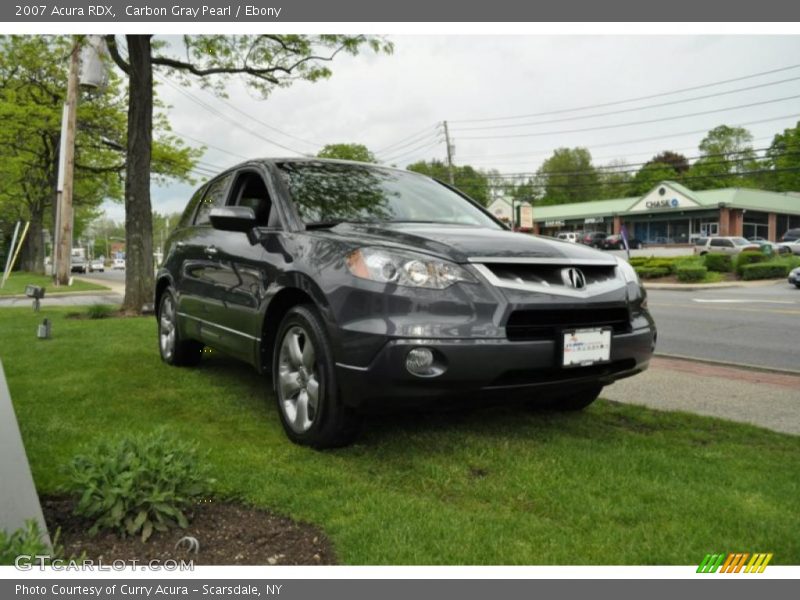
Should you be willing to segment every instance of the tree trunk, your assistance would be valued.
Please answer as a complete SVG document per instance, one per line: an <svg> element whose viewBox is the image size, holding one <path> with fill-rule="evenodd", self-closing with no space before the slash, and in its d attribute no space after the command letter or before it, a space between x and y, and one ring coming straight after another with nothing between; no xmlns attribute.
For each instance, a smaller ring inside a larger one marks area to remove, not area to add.
<svg viewBox="0 0 800 600"><path fill-rule="evenodd" d="M153 302L154 288L154 260L152 246L152 217L150 191L150 181L153 99L153 79L150 35L126 35L130 69L129 78L129 101L125 191L126 229L126 260L124 310L141 314L144 305Z"/></svg>
<svg viewBox="0 0 800 600"><path fill-rule="evenodd" d="M44 275L44 246L42 233L43 227L43 211L40 207L31 211L30 216L30 225L20 257L20 265L22 270L38 274Z"/></svg>

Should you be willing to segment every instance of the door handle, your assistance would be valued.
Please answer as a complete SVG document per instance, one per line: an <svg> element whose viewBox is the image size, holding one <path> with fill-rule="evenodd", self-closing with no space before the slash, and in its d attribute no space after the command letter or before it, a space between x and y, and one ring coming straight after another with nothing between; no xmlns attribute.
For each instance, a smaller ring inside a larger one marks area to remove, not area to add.
<svg viewBox="0 0 800 600"><path fill-rule="evenodd" d="M205 249L205 253L210 256L215 256L218 254L218 250L215 246L211 245L212 246L206 246Z"/></svg>

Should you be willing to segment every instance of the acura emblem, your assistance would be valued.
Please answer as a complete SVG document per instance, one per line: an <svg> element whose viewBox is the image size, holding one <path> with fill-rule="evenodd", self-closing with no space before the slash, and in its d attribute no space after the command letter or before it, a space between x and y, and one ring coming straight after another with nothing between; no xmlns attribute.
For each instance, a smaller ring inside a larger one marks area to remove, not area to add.
<svg viewBox="0 0 800 600"><path fill-rule="evenodd" d="M563 283L577 290L584 289L586 286L586 280L585 276L581 270L577 268L566 268L561 271Z"/></svg>

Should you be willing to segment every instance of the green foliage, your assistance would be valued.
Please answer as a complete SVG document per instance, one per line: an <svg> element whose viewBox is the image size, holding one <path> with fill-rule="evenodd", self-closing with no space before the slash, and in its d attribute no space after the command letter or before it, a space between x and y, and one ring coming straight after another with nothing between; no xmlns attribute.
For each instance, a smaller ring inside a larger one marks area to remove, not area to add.
<svg viewBox="0 0 800 600"><path fill-rule="evenodd" d="M787 128L781 133L775 135L767 153L768 165L773 169L779 170L779 172L770 173L768 177L763 177L761 188L777 191L795 191L800 190L800 122L793 128ZM790 172L786 169L795 169Z"/></svg>
<svg viewBox="0 0 800 600"><path fill-rule="evenodd" d="M650 279L664 277L670 275L670 268L666 267L641 266L639 267L635 267L635 270L639 277L643 279Z"/></svg>
<svg viewBox="0 0 800 600"><path fill-rule="evenodd" d="M748 265L765 262L769 259L765 254L760 251L745 251L738 254L736 258L736 273L741 277L743 274L743 269Z"/></svg>
<svg viewBox="0 0 800 600"><path fill-rule="evenodd" d="M352 143L350 144L340 143L342 144L327 144L316 156L323 158L349 160L368 163L377 163L377 159L374 155L365 145Z"/></svg>
<svg viewBox="0 0 800 600"><path fill-rule="evenodd" d="M755 181L751 178L739 174L757 169L758 165L757 158L752 146L753 135L745 128L721 125L709 131L699 146L701 157L692 166L688 174L692 178L692 188L697 189L713 189L737 186L742 187L754 187Z"/></svg>
<svg viewBox="0 0 800 600"><path fill-rule="evenodd" d="M455 187L461 190L475 200L486 206L491 202L489 177L482 171L467 165L462 166L454 166L454 179ZM443 162L438 160L433 160L429 162L421 161L406 166L407 170L423 174L445 182L449 182L449 173L447 165Z"/></svg>
<svg viewBox="0 0 800 600"><path fill-rule="evenodd" d="M705 266L693 265L681 265L676 268L676 274L678 281L686 283L703 281L707 277L708 270Z"/></svg>
<svg viewBox="0 0 800 600"><path fill-rule="evenodd" d="M44 555L55 556L44 540L44 534L41 530L36 520L31 519L26 521L24 527L9 533L0 529L0 566L14 565L16 557L23 555L29 556ZM58 549L54 540L54 550Z"/></svg>
<svg viewBox="0 0 800 600"><path fill-rule="evenodd" d="M538 183L544 187L544 197L541 203L547 205L587 201L595 198L599 188L600 180L597 171L593 165L591 154L587 148L559 148L555 150L552 156L545 160L537 172Z"/></svg>
<svg viewBox="0 0 800 600"><path fill-rule="evenodd" d="M667 180L676 180L678 173L672 165L659 162L647 162L635 175L628 188L628 194L632 196L638 196L643 195L649 191L660 182Z"/></svg>
<svg viewBox="0 0 800 600"><path fill-rule="evenodd" d="M706 268L710 271L715 272L726 273L732 271L732 261L730 256L725 254L709 253L703 256L703 261Z"/></svg>
<svg viewBox="0 0 800 600"><path fill-rule="evenodd" d="M101 319L109 317L115 308L112 306L101 304L91 304L87 309L87 314L90 319Z"/></svg>
<svg viewBox="0 0 800 600"><path fill-rule="evenodd" d="M768 261L744 265L741 270L742 275L742 279L746 280L769 279L785 277L788 274L789 268L786 261Z"/></svg>
<svg viewBox="0 0 800 600"><path fill-rule="evenodd" d="M184 528L189 524L185 512L198 497L209 492L212 481L206 477L195 446L169 436L160 430L148 435L127 436L114 441L100 440L74 458L69 467L70 488L80 496L75 513L95 520L89 532L93 535L102 530L115 530L121 535L141 535L142 541L146 541L154 531L163 531L176 526Z"/></svg>

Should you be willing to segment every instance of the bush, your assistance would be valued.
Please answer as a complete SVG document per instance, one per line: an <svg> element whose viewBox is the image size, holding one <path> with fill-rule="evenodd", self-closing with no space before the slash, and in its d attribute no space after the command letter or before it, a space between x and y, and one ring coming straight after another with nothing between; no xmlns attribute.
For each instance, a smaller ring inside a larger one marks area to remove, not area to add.
<svg viewBox="0 0 800 600"><path fill-rule="evenodd" d="M703 256L705 267L710 271L715 272L726 273L732 271L732 261L730 255L709 253Z"/></svg>
<svg viewBox="0 0 800 600"><path fill-rule="evenodd" d="M122 536L140 534L143 542L147 540L155 530L163 531L176 526L184 528L189 524L184 511L200 496L207 493L212 483L201 468L197 451L194 445L172 438L160 431L146 436L126 437L113 442L100 441L72 460L69 469L71 488L81 495L75 513L93 519L94 523L88 532L92 535L107 529L115 530Z"/></svg>
<svg viewBox="0 0 800 600"><path fill-rule="evenodd" d="M643 266L639 267L636 267L635 270L639 277L645 279L650 279L662 277L666 276L670 274L670 269L663 267L658 267Z"/></svg>
<svg viewBox="0 0 800 600"><path fill-rule="evenodd" d="M48 555L52 557L55 553L45 544L44 534L40 529L37 521L31 519L25 522L25 527L10 533L0 529L0 565L13 565L16 558L21 555L33 556L38 555ZM55 535L54 542L54 551L56 547L58 534Z"/></svg>
<svg viewBox="0 0 800 600"><path fill-rule="evenodd" d="M110 306L101 304L94 304L89 306L87 310L87 314L90 319L101 319L109 317L114 309Z"/></svg>
<svg viewBox="0 0 800 600"><path fill-rule="evenodd" d="M653 257L643 257L639 256L637 257L631 257L629 262L633 267L639 266L643 266L647 264Z"/></svg>
<svg viewBox="0 0 800 600"><path fill-rule="evenodd" d="M708 273L707 267L699 265L687 264L685 265L681 265L677 267L676 273L678 281L686 283L703 281L706 277Z"/></svg>
<svg viewBox="0 0 800 600"><path fill-rule="evenodd" d="M760 251L744 251L739 254L736 259L736 272L741 278L743 275L743 269L748 265L765 262L768 260L768 257Z"/></svg>
<svg viewBox="0 0 800 600"><path fill-rule="evenodd" d="M768 262L761 262L753 264L744 265L742 268L742 279L747 280L781 278L787 276L789 268L786 262L778 261L772 261Z"/></svg>

